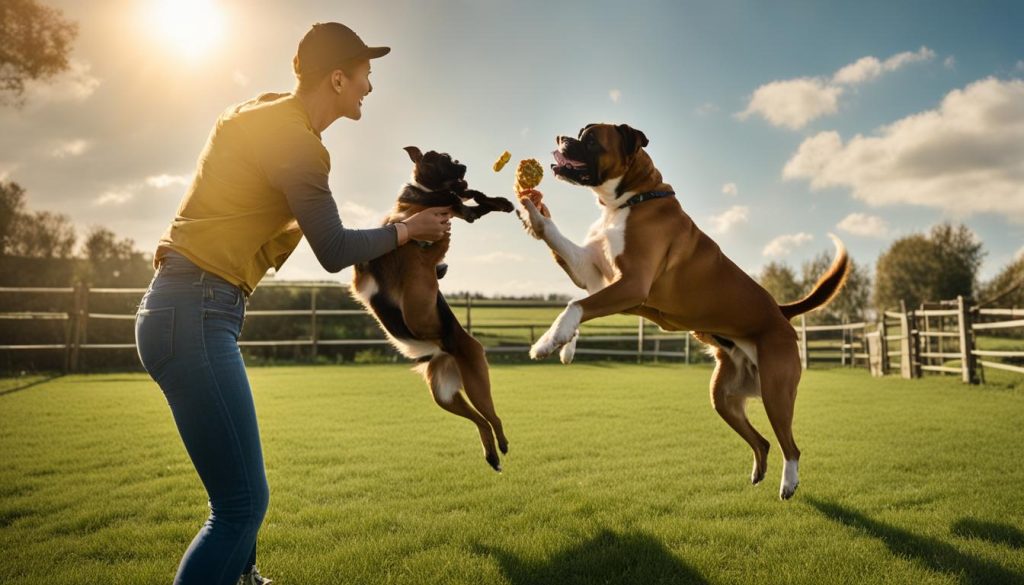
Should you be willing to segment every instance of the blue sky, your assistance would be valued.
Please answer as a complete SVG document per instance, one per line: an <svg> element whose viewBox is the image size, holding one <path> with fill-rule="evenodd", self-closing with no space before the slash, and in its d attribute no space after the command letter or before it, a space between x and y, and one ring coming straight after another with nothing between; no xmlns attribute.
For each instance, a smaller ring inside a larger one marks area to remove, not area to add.
<svg viewBox="0 0 1024 585"><path fill-rule="evenodd" d="M32 88L26 108L0 110L0 177L20 182L29 191L29 207L66 212L81 229L103 224L149 251L174 213L217 112L259 93L292 89L290 62L298 40L312 22L335 20L351 25L368 43L393 46L393 53L373 63L374 92L366 99L361 122L339 121L323 135L333 163L331 183L347 226L370 227L388 210L410 169L402 147L409 144L450 152L469 166L469 184L492 195L510 195L513 165L497 175L489 167L504 148L519 158L549 160L555 137L595 121L632 124L650 137L649 152L689 214L740 266L753 273L774 259L797 265L830 246L826 233L837 232L858 262L871 265L893 239L947 220L963 221L979 236L988 252L981 276L990 277L1024 249L1024 37L1024 2L517 2L482 0L423 2L216 2L184 28L189 34L220 17L205 43L186 51L146 16L155 1L51 2L80 24L72 72L53 83ZM473 225L456 225L444 289L525 294L574 291L541 244L527 237L514 217L492 215ZM589 191L553 180L549 172L541 187L562 231L579 240L598 213ZM304 243L277 277L350 279L322 271Z"/></svg>

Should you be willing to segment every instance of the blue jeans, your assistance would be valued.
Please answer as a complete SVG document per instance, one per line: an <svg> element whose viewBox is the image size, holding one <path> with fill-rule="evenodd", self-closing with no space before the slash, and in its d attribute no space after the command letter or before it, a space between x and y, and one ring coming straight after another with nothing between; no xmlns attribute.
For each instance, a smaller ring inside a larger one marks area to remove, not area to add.
<svg viewBox="0 0 1024 585"><path fill-rule="evenodd" d="M237 343L245 313L245 297L241 290L222 279L199 268L176 253L163 261L141 302L136 321L136 344L143 366L162 389L187 452L209 496L210 515L193 540L180 563L174 583L178 585L203 584L235 584L242 573L255 563L256 537L268 506L269 494L253 398Z"/></svg>

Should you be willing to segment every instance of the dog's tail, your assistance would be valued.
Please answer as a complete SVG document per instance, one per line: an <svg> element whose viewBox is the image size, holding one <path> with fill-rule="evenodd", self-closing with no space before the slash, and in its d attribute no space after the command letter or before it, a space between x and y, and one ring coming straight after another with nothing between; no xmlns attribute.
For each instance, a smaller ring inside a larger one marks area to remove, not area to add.
<svg viewBox="0 0 1024 585"><path fill-rule="evenodd" d="M837 295L846 281L850 268L849 258L845 247L836 235L828 234L837 248L836 256L828 270L818 281L810 293L799 301L778 306L787 320L825 305Z"/></svg>

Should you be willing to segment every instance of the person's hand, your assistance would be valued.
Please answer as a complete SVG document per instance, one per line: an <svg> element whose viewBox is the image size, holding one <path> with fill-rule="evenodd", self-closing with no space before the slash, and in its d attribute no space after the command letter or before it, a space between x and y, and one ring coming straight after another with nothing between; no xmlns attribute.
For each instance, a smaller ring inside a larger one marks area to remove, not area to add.
<svg viewBox="0 0 1024 585"><path fill-rule="evenodd" d="M409 238L413 240L433 242L441 239L450 232L452 212L450 207L432 207L424 210L402 221L407 226Z"/></svg>

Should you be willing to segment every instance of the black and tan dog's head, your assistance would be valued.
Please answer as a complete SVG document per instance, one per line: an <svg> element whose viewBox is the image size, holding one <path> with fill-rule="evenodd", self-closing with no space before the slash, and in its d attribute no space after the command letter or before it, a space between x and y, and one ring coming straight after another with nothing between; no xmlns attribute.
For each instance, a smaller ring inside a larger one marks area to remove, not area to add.
<svg viewBox="0 0 1024 585"><path fill-rule="evenodd" d="M648 142L644 133L625 124L596 124L589 124L580 130L577 138L562 136L555 137L558 148L553 153L556 162L550 166L556 177L571 183L584 186L597 187L608 181L625 175Z"/></svg>
<svg viewBox="0 0 1024 585"><path fill-rule="evenodd" d="M432 150L424 153L417 147L408 145L405 149L415 166L413 172L413 178L416 183L430 191L449 191L462 195L468 187L465 177L467 167L446 153L439 153Z"/></svg>

